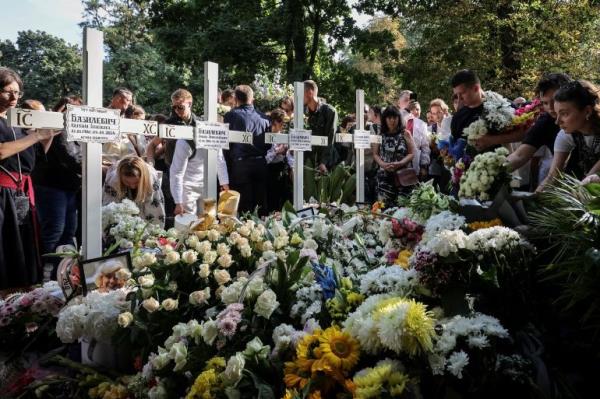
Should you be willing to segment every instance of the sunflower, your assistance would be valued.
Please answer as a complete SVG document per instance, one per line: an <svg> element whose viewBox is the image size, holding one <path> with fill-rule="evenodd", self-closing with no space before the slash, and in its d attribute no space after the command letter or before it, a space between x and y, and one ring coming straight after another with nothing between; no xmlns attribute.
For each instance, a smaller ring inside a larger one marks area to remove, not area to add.
<svg viewBox="0 0 600 399"><path fill-rule="evenodd" d="M321 330L315 330L312 334L304 336L299 342L296 349L296 354L298 359L307 360L316 359L314 351L319 345L319 338L321 334Z"/></svg>
<svg viewBox="0 0 600 399"><path fill-rule="evenodd" d="M356 364L359 358L359 343L347 333L341 331L336 327L330 327L323 332L319 338L319 347L315 350L315 354L320 358L332 365L333 367L347 371L351 370Z"/></svg>
<svg viewBox="0 0 600 399"><path fill-rule="evenodd" d="M310 377L310 371L305 370L300 367L296 362L286 362L285 367L284 382L288 388L298 387L302 389L308 384Z"/></svg>

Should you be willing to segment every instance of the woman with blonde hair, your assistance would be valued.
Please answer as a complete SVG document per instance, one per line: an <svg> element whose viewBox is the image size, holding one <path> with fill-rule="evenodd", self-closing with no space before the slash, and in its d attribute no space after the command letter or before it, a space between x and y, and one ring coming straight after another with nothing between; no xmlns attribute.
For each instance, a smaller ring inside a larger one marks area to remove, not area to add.
<svg viewBox="0 0 600 399"><path fill-rule="evenodd" d="M135 156L130 156L123 159L117 164L116 168L109 170L104 186L103 195L103 205L113 202L119 202L126 198L134 202L140 210L140 217L146 220L163 226L165 218L164 203L164 199L160 184L160 178L158 172L150 165L144 162L142 158Z"/></svg>

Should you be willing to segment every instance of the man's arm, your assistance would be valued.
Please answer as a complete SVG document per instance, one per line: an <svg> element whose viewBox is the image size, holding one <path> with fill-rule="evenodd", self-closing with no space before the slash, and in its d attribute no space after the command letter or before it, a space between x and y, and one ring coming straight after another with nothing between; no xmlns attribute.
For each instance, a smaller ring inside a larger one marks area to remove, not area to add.
<svg viewBox="0 0 600 399"><path fill-rule="evenodd" d="M493 146L522 141L527 131L527 126L523 125L515 128L508 132L499 134L487 134L482 136L475 140L475 146L478 151L481 151Z"/></svg>
<svg viewBox="0 0 600 399"><path fill-rule="evenodd" d="M510 172L520 168L528 162L533 156L537 150L534 146L527 144L521 144L517 149L517 150L510 154L507 159L509 164Z"/></svg>
<svg viewBox="0 0 600 399"><path fill-rule="evenodd" d="M544 187L549 183L557 176L558 172L563 171L570 155L570 152L559 152L555 151L555 152L548 176L544 180L537 188L536 191L537 192L543 191Z"/></svg>

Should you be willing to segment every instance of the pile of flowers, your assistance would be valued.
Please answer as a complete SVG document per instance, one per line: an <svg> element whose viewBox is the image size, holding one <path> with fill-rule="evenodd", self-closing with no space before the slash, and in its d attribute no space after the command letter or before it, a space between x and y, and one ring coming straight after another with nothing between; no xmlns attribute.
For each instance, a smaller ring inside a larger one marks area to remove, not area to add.
<svg viewBox="0 0 600 399"><path fill-rule="evenodd" d="M443 296L453 287L460 286L463 300L466 294L478 296L483 286L503 287L505 270L521 267L526 244L517 232L500 226L469 231L464 217L451 212L447 198L435 192L431 185L423 185L403 208L360 210L356 207L320 208L318 217L301 221L290 208L263 220L249 218L206 226L206 230L164 231L135 227L134 239L129 239L133 266L124 288L106 293L93 291L83 298L76 298L59 313L56 331L63 342L90 341L112 342L123 352L131 352L138 373L113 383L98 381L89 395L141 398L278 397L286 398L420 396L434 378L444 378L435 385L460 390L455 381L469 381L465 386L490 379L496 381L496 358L518 356L510 346L509 331L491 314L477 313L478 299L465 313L457 311ZM137 216L129 203L109 207L105 225L109 239L116 226Z"/></svg>
<svg viewBox="0 0 600 399"><path fill-rule="evenodd" d="M469 168L460 178L460 188L458 194L460 198L475 198L481 201L486 201L492 199L494 195L498 192L502 185L508 182L510 178L506 165L508 153L507 149L500 147L493 152L489 152L477 155L474 159Z"/></svg>
<svg viewBox="0 0 600 399"><path fill-rule="evenodd" d="M429 181L425 183L420 183L407 197L400 197L400 205L410 208L413 216L416 220L425 221L435 214L448 210L451 202L451 197L437 192L433 185L433 181Z"/></svg>
<svg viewBox="0 0 600 399"><path fill-rule="evenodd" d="M480 118L464 129L463 134L467 139L468 144L473 145L478 138L489 133L492 134L498 134L512 125L515 112L509 100L497 93L492 91L484 91L483 112Z"/></svg>
<svg viewBox="0 0 600 399"><path fill-rule="evenodd" d="M40 327L53 322L65 302L57 282L49 282L40 287L28 292L11 294L4 299L0 299L0 346L7 348L17 348L23 346L23 341L27 339L37 332Z"/></svg>

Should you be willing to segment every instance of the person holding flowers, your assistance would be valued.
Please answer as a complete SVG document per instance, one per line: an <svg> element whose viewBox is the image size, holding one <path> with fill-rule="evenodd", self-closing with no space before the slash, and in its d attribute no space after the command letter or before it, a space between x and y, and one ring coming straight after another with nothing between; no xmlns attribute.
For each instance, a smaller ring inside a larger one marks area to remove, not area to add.
<svg viewBox="0 0 600 399"><path fill-rule="evenodd" d="M415 153L415 146L412 137L405 129L400 111L396 106L388 106L384 111L382 115L382 144L373 144L373 156L375 161L379 167L377 174L377 191L379 199L382 200L387 204L393 204L400 193L400 187L396 186L395 179L395 175L398 170L411 167L413 158Z"/></svg>

